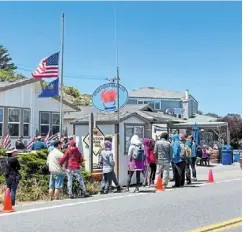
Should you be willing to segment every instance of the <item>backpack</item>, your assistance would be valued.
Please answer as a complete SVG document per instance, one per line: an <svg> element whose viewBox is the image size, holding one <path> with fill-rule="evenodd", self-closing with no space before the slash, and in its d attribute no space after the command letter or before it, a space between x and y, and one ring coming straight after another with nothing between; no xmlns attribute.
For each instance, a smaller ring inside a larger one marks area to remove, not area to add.
<svg viewBox="0 0 243 232"><path fill-rule="evenodd" d="M135 145L133 152L133 156L134 160L139 161L144 161L145 159L145 153L143 148L142 145L138 146Z"/></svg>
<svg viewBox="0 0 243 232"><path fill-rule="evenodd" d="M190 156L191 158L191 148L187 146L185 146L185 156L189 158Z"/></svg>
<svg viewBox="0 0 243 232"><path fill-rule="evenodd" d="M5 176L9 174L9 167L7 158L0 158L0 174L4 175Z"/></svg>

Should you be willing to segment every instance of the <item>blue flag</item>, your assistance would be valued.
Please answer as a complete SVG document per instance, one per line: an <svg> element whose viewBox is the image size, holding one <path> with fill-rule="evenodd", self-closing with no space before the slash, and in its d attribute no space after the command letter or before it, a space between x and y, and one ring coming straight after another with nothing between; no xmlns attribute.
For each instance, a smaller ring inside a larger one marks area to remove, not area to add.
<svg viewBox="0 0 243 232"><path fill-rule="evenodd" d="M39 98L41 98L54 97L59 95L59 90L58 79L57 79L53 81L48 84L48 87L47 85L41 93L40 92Z"/></svg>

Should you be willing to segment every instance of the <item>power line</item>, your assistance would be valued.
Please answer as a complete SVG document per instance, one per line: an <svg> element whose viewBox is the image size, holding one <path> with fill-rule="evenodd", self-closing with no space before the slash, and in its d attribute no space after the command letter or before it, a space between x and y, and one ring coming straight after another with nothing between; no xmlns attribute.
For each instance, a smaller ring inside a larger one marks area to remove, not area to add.
<svg viewBox="0 0 243 232"><path fill-rule="evenodd" d="M94 80L108 80L108 78L107 77L95 76L88 75L82 74L78 75L68 74L70 73L66 74L65 72L64 77L65 77L77 79L81 79ZM15 64L17 65L19 70L31 72L34 71L28 68L24 68L24 67L28 67L27 66L19 64ZM18 67L21 66L23 67Z"/></svg>

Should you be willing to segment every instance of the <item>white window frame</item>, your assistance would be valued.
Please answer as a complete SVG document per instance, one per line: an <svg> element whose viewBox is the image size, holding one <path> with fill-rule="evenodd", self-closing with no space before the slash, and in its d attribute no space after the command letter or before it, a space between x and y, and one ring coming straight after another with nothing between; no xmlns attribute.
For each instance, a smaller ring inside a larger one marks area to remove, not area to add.
<svg viewBox="0 0 243 232"><path fill-rule="evenodd" d="M155 101L153 102L154 106L154 109L157 110L161 110L161 105L161 101ZM157 108L155 107L158 102L160 106L159 108Z"/></svg>
<svg viewBox="0 0 243 232"><path fill-rule="evenodd" d="M41 126L49 126L49 130L47 131L50 131L51 127L52 118L51 117L51 112L47 111L49 112L42 111L41 113L40 111L40 117L39 115L40 119L39 118L40 125L40 129L39 127L40 130L40 132L42 135ZM49 116L49 124L42 124L41 119L41 115L44 114L48 114Z"/></svg>
<svg viewBox="0 0 243 232"><path fill-rule="evenodd" d="M0 124L2 124L2 133L0 133L0 137L2 137L4 133L4 108L2 107L0 107L0 111L2 109L3 114L2 123L0 120Z"/></svg>
<svg viewBox="0 0 243 232"><path fill-rule="evenodd" d="M29 109L23 109L23 136L25 137L29 137L30 136L30 132L31 118L31 110ZM24 112L27 111L29 112L29 122L25 122L24 119ZM24 135L24 125L28 125L28 135Z"/></svg>
<svg viewBox="0 0 243 232"><path fill-rule="evenodd" d="M19 137L20 135L20 130L21 116L21 109L19 108L8 108L8 126L11 124L15 124L19 125L18 134L17 136L10 135L10 136L15 137ZM19 122L11 122L9 121L10 113L11 110L18 110L19 112Z"/></svg>
<svg viewBox="0 0 243 232"><path fill-rule="evenodd" d="M142 128L142 135L144 136L140 137L140 139L144 139L145 133L144 135L145 127L146 126L138 125L125 125L125 136L127 136L127 134L126 129L129 128L133 128L133 134L134 136L135 128ZM125 137L125 154L127 154L128 153L127 144L126 145L127 142ZM129 143L130 145L130 141L128 141Z"/></svg>
<svg viewBox="0 0 243 232"><path fill-rule="evenodd" d="M58 126L59 128L59 133L60 131L60 122L59 120L59 124L53 124L53 115L58 115L60 118L60 113L54 112L52 112L52 116L51 121L52 119L51 124L52 129L54 125L55 126Z"/></svg>

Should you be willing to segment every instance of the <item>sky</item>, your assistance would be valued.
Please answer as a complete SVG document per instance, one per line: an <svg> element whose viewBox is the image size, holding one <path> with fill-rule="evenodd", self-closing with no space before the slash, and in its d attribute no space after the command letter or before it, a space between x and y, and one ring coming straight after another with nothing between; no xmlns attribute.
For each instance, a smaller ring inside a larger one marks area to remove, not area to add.
<svg viewBox="0 0 243 232"><path fill-rule="evenodd" d="M0 18L1 23L0 44L7 48L13 60L19 68L18 72L30 77L42 58L61 50L61 14L65 13L64 52L64 84L78 88L80 92L92 94L97 87L108 82L104 79L116 76L116 48L118 43L120 73L121 83L129 90L150 86L183 92L188 88L190 93L199 103L199 109L205 113L210 112L224 116L228 113L242 113L242 63L241 59L242 47L241 2L87 2L0 2L1 13ZM117 32L117 41L115 37L115 27ZM115 8L116 10L116 24L115 21Z"/></svg>

